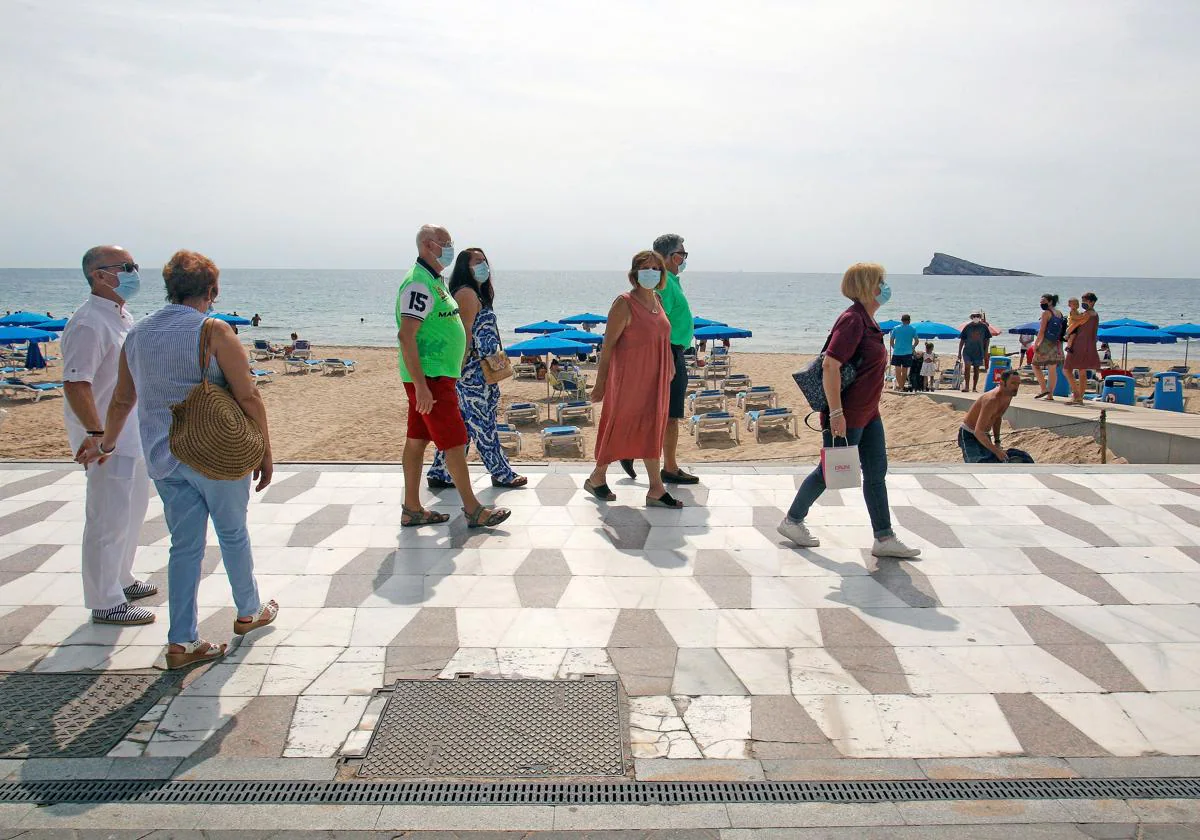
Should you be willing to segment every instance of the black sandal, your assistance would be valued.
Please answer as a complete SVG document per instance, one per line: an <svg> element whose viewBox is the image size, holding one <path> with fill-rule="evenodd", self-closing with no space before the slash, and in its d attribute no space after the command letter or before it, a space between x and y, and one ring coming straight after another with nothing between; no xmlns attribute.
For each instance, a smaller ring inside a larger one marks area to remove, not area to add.
<svg viewBox="0 0 1200 840"><path fill-rule="evenodd" d="M498 480L494 475L491 479L492 486L499 488L521 488L527 486L528 482L528 477L519 475L509 482L505 482Z"/></svg>
<svg viewBox="0 0 1200 840"><path fill-rule="evenodd" d="M615 501L617 497L611 490L606 483L594 485L589 478L584 480L583 488L594 496L599 500L608 502Z"/></svg>
<svg viewBox="0 0 1200 840"><path fill-rule="evenodd" d="M426 476L427 486L430 490L449 489L453 489L455 486L452 481L449 482L433 476Z"/></svg>
<svg viewBox="0 0 1200 840"><path fill-rule="evenodd" d="M677 484L698 484L700 480L698 476L693 475L686 472L681 468L675 474L664 469L660 471L660 477L663 482Z"/></svg>
<svg viewBox="0 0 1200 840"><path fill-rule="evenodd" d="M665 491L659 498L652 498L647 496L645 501L646 507L662 507L672 509L680 509L684 507L684 503L673 498L668 492Z"/></svg>

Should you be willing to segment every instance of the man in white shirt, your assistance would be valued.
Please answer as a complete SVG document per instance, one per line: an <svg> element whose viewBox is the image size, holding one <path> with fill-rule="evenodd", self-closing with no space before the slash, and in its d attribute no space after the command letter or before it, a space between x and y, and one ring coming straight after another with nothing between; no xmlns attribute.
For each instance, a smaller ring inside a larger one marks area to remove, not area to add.
<svg viewBox="0 0 1200 840"><path fill-rule="evenodd" d="M92 611L92 622L121 625L139 625L154 622L156 614L130 602L156 594L158 588L133 578L132 570L139 534L148 507L150 487L140 442L135 408L119 437L114 455L102 464L87 466L85 521L82 548L82 570L85 606ZM124 304L139 290L138 266L127 251L117 246L98 246L87 251L82 260L83 272L92 292L67 323L61 337L66 401L63 415L71 448L77 453L89 437L104 437L103 424L117 380L123 343L134 322Z"/></svg>

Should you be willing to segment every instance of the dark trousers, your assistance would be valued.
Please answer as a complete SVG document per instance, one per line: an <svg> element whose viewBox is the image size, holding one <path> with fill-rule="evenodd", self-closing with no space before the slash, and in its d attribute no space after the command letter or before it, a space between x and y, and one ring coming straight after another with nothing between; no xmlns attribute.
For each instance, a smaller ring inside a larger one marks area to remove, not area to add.
<svg viewBox="0 0 1200 840"><path fill-rule="evenodd" d="M886 484L887 463L885 431L881 418L877 417L862 428L847 429L848 444L858 446L863 476L862 490L876 539L894 535L891 523ZM818 466L805 480L800 487L788 512L788 517L794 521L803 521L812 506L826 489L822 468ZM827 428L823 430L823 447L833 446L832 436Z"/></svg>
<svg viewBox="0 0 1200 840"><path fill-rule="evenodd" d="M960 428L957 442L963 454L965 463L1001 463L996 455L980 443L973 433ZM1010 463L1034 463L1034 459L1025 451L1010 447L1006 452Z"/></svg>

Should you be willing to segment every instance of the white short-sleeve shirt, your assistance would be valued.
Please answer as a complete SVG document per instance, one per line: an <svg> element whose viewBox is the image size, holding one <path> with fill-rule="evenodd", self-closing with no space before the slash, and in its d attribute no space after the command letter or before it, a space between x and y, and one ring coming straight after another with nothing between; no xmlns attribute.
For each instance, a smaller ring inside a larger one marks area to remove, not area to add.
<svg viewBox="0 0 1200 840"><path fill-rule="evenodd" d="M90 382L100 422L103 426L118 377L120 356L126 337L134 322L127 309L121 305L93 294L74 314L63 331L61 341L65 382ZM116 454L141 457L136 406L131 412L117 441ZM70 446L74 453L81 446L89 431L74 413L68 401L64 400L64 417Z"/></svg>

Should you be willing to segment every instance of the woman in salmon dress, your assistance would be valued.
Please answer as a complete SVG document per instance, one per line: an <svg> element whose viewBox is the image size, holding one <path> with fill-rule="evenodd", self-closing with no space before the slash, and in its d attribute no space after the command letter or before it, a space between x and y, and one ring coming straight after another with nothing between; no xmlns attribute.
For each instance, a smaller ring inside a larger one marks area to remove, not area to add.
<svg viewBox="0 0 1200 840"><path fill-rule="evenodd" d="M615 298L609 313L605 337L591 400L603 403L595 450L596 466L583 487L603 502L617 499L606 483L607 468L611 463L624 459L642 459L651 483L645 500L648 507L681 508L683 504L670 496L661 480L659 465L668 418L670 382L675 372L670 346L670 325L658 294L666 282L665 266L660 256L649 250L634 255L628 277L632 290Z"/></svg>
<svg viewBox="0 0 1200 840"><path fill-rule="evenodd" d="M1068 332L1068 341L1064 367L1066 374L1071 381L1072 397L1066 404L1079 406L1085 404L1084 395L1087 385L1089 371L1101 371L1101 362L1097 347L1097 335L1100 318L1096 309L1097 297L1094 292L1087 292L1082 297L1084 312L1083 320L1074 330Z"/></svg>

